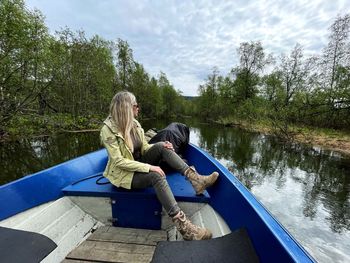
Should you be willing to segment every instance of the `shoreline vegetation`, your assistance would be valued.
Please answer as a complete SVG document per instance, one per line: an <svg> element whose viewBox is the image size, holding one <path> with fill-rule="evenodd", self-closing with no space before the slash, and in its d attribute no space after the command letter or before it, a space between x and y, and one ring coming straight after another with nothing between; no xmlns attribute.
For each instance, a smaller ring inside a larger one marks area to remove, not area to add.
<svg viewBox="0 0 350 263"><path fill-rule="evenodd" d="M6 132L0 135L0 142L6 142L20 139L25 137L30 138L50 136L57 133L72 133L89 132L98 131L102 125L102 122L105 118L105 116L99 115L75 116L68 114L52 114L48 115L28 114L14 117L6 128Z"/></svg>
<svg viewBox="0 0 350 263"><path fill-rule="evenodd" d="M350 131L340 130L321 128L310 127L292 126L288 127L288 132L281 132L281 129L271 125L267 122L251 123L244 121L237 121L219 120L217 121L211 121L218 125L222 125L226 127L233 127L238 128L252 132L257 132L268 135L273 135L284 141L300 143L333 151L343 154L350 157Z"/></svg>
<svg viewBox="0 0 350 263"><path fill-rule="evenodd" d="M272 126L268 121L264 122L248 122L243 120L221 119L219 120L207 120L206 123L214 123L221 126L237 128L251 132L257 132L268 135L273 135L284 141L301 143L341 153L350 157L350 131L308 127L292 126L288 127L288 131L284 133ZM33 138L51 136L57 133L73 133L98 132L105 116L99 115L74 117L67 114L54 115L54 116L29 115L16 118L12 124L8 128L8 133L0 137L0 142L3 143L27 137ZM145 117L143 120L150 119Z"/></svg>

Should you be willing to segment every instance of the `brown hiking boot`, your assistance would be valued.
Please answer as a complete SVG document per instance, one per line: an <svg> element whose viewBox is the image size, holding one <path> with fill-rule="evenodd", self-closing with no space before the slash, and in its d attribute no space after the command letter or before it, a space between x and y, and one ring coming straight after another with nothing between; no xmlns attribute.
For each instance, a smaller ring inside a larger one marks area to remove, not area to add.
<svg viewBox="0 0 350 263"><path fill-rule="evenodd" d="M177 215L172 218L172 220L175 224L178 230L181 234L184 240L204 240L209 239L212 237L212 233L208 229L199 227L200 226L195 225L188 219L183 211L180 211Z"/></svg>
<svg viewBox="0 0 350 263"><path fill-rule="evenodd" d="M186 170L184 174L190 181L196 193L196 195L199 195L203 193L206 188L214 184L217 179L219 175L218 172L214 172L211 174L207 176L199 175L193 166L191 166Z"/></svg>

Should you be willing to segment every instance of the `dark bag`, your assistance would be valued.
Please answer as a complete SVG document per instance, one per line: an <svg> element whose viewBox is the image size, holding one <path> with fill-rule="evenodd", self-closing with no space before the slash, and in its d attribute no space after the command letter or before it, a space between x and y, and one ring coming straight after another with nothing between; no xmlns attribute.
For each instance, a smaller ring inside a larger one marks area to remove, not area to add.
<svg viewBox="0 0 350 263"><path fill-rule="evenodd" d="M185 124L174 122L170 124L165 128L159 131L158 132L149 142L150 144L162 141L167 141L171 142L173 146L176 153L180 155L182 155L187 146L189 142L189 136L190 132L188 127Z"/></svg>

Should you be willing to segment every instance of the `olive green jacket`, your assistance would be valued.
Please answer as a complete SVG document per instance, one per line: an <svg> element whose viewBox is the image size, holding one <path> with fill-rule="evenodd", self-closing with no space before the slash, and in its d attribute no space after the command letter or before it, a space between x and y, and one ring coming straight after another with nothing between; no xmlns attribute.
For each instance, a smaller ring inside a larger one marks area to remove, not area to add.
<svg viewBox="0 0 350 263"><path fill-rule="evenodd" d="M133 178L134 172L142 172L147 173L150 169L150 165L145 163L139 162L134 160L132 153L129 147L127 146L123 137L115 123L110 116L105 120L100 133L101 142L107 150L108 154L108 161L107 165L103 174L112 184L118 187L122 187L127 189L131 189L131 183ZM137 131L142 142L141 155L143 155L148 149L152 147L145 139L144 135L144 131L138 121L134 120L135 124L137 127Z"/></svg>

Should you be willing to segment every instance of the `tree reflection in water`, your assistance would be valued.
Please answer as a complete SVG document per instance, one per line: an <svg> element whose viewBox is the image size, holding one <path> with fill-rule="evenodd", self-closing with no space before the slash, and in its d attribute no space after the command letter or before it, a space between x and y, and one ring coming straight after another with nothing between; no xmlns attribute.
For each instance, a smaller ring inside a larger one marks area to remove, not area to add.
<svg viewBox="0 0 350 263"><path fill-rule="evenodd" d="M350 160L344 159L338 154L296 144L284 144L279 141L275 137L254 133L243 132L238 129L226 128L222 129L206 127L200 130L200 135L199 146L207 150L214 156L219 159L223 159L232 161L228 167L248 189L252 190L254 186L260 185L269 178L274 177L276 184L276 190L282 189L287 181L287 176L303 186L304 198L304 205L303 210L305 216L313 218L316 212L317 202L321 202L330 212L329 220L333 231L338 232L343 229L350 230L349 219Z"/></svg>
<svg viewBox="0 0 350 263"><path fill-rule="evenodd" d="M101 148L99 141L99 132L92 132L90 133L62 134L56 136L25 139L21 139L17 141L7 142L0 143L0 157L1 155L0 171L2 171L2 175L0 179L0 185L13 181L26 175L34 173L57 164L96 150Z"/></svg>
<svg viewBox="0 0 350 263"><path fill-rule="evenodd" d="M313 254L323 251L320 255L313 255L319 260L323 262L331 258L333 262L341 261L350 259L349 252L350 222L350 204L349 200L350 182L350 159L333 152L294 143L281 143L276 137L241 131L240 129L197 126L199 137L198 142L199 146L205 149L225 164L244 185L254 193L257 197ZM327 255L333 250L334 246L343 251L335 255ZM320 242L314 240L326 238Z"/></svg>

